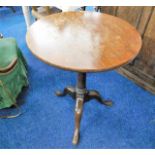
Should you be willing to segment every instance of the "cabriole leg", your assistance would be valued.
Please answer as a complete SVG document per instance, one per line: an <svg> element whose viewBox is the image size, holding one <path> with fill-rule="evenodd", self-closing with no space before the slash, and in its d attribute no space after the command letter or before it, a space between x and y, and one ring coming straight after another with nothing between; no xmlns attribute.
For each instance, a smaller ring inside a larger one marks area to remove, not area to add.
<svg viewBox="0 0 155 155"><path fill-rule="evenodd" d="M80 124L82 113L83 108L84 98L78 98L76 99L75 114L75 125L74 134L73 138L72 143L76 145L78 143L80 134Z"/></svg>

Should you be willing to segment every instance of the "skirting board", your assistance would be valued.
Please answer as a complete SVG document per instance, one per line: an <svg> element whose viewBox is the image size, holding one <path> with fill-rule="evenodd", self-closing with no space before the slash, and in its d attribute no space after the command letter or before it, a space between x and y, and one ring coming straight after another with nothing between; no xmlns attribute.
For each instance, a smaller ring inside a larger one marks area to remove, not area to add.
<svg viewBox="0 0 155 155"><path fill-rule="evenodd" d="M146 79L142 78L145 77L143 75L141 76L138 75L138 76L129 70L128 70L123 67L121 67L116 70L117 72L131 80L146 90L147 90L153 94L155 95L155 86L151 84L153 83L151 81L150 83L148 79L146 83Z"/></svg>

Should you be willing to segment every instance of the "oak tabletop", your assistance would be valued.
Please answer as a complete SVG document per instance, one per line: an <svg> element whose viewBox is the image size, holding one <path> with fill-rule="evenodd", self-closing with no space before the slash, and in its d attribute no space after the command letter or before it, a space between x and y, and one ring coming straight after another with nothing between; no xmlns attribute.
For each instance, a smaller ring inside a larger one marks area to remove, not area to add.
<svg viewBox="0 0 155 155"><path fill-rule="evenodd" d="M142 43L140 35L135 28L125 21L117 17L106 14L95 12L62 12L64 13L59 13L48 16L37 21L30 27L26 35L27 44L31 52L38 58L46 63L63 69L81 72L95 72L108 70L116 68L126 64L131 61L136 57L140 50Z"/></svg>

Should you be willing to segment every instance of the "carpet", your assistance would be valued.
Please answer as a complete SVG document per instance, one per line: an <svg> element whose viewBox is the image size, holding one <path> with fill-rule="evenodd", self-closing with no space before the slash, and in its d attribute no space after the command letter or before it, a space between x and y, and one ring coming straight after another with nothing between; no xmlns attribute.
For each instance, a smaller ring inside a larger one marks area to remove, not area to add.
<svg viewBox="0 0 155 155"><path fill-rule="evenodd" d="M65 71L55 68L44 63L35 58L28 49L25 41L26 27L21 7L15 7L17 13L13 13L9 8L0 8L0 32L3 33L4 37L15 37L20 48L28 63L28 73L30 85L28 89L24 90L17 101L23 104L20 106L23 113L20 117L13 119L0 119L0 148L75 148L73 149L82 148L103 148L107 149L116 148L155 148L155 96L150 93L116 72L117 71L110 71L98 73L89 73L87 79L88 88L95 89L99 91L107 99L112 99L115 104L111 107L106 107L96 102L98 101L92 100L84 105L83 117L81 123L81 132L80 143L76 146L71 145L74 127L74 112L75 102L69 96L62 98L60 98L54 95L55 90L64 88L67 85L75 85L76 81L76 72ZM87 7L87 10L92 10L92 7Z"/></svg>

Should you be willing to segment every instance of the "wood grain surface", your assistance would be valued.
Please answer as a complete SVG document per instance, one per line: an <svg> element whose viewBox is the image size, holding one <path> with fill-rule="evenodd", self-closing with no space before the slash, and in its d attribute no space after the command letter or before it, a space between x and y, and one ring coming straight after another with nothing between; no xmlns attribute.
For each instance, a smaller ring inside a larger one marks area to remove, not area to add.
<svg viewBox="0 0 155 155"><path fill-rule="evenodd" d="M117 17L101 13L93 12L65 12L48 16L34 23L29 29L26 36L27 45L34 55L44 62L49 64L63 69L81 72L92 72L103 71L115 68L127 63L134 59L139 52L142 44L141 38L139 34L135 28L125 21Z"/></svg>
<svg viewBox="0 0 155 155"><path fill-rule="evenodd" d="M155 25L155 7L153 6L122 6L114 8L112 5L112 7L108 6L109 7L103 6L101 9L102 13L108 13L112 15L118 16L123 19L124 19L134 26L136 26L136 28L141 35L143 40L143 45L141 49L141 51L134 61L133 61L127 65L124 66L119 68L119 73L123 74L124 75L130 79L134 81L144 88L155 94L155 43L155 29L154 31ZM117 11L112 11L115 10Z"/></svg>

